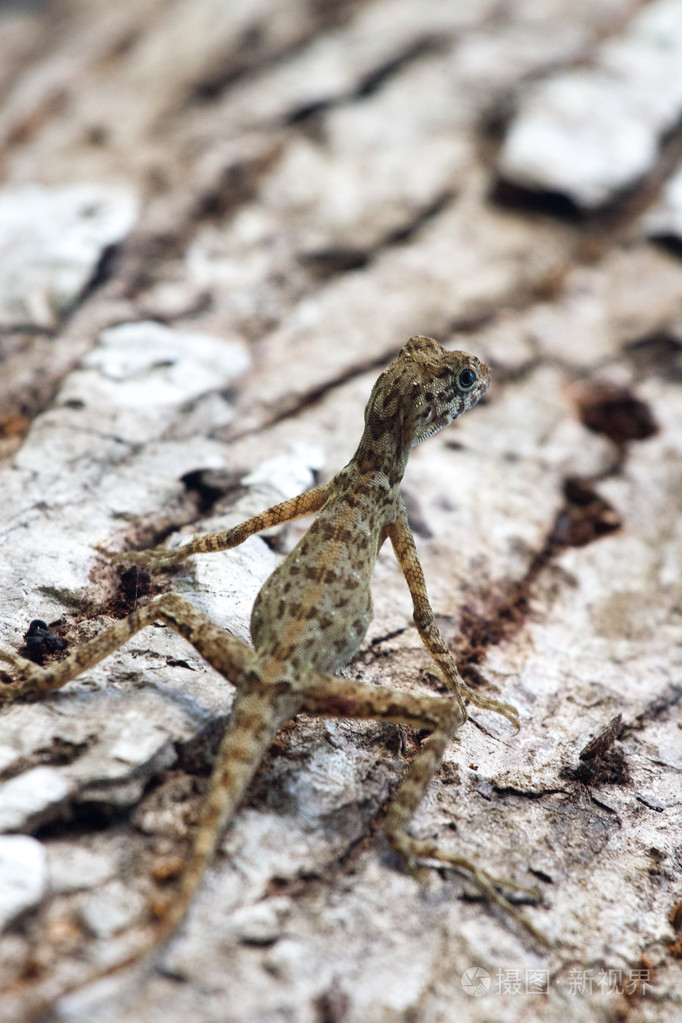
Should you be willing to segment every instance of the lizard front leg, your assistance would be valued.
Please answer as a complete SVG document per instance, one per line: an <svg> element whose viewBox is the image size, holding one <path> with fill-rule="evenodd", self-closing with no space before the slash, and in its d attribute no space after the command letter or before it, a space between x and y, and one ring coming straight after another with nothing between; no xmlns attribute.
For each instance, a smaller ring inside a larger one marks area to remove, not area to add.
<svg viewBox="0 0 682 1023"><path fill-rule="evenodd" d="M428 597L425 579L405 510L403 504L398 520L386 527L386 532L390 539L397 559L404 575L413 600L414 620L423 643L453 691L465 715L465 698L469 699L478 707L498 713L506 717L518 731L519 726L518 713L513 706L505 702L475 694L464 681L439 629Z"/></svg>
<svg viewBox="0 0 682 1023"><path fill-rule="evenodd" d="M142 565L152 571L163 569L180 563L195 554L210 553L231 549L239 545L250 536L283 523L293 521L319 511L327 499L329 487L327 483L282 502L230 529L222 532L198 537L188 543L176 548L162 546L140 551L126 551L112 557L112 563L133 563Z"/></svg>
<svg viewBox="0 0 682 1023"><path fill-rule="evenodd" d="M406 693L383 686L370 685L338 677L322 677L305 685L303 692L303 709L312 714L377 719L403 723L430 732L400 785L390 805L385 825L385 832L390 845L409 867L413 868L418 861L432 861L465 871L474 879L486 898L501 907L546 946L547 940L497 889L501 887L514 889L538 899L538 891L493 876L481 868L471 859L455 853L433 842L419 839L409 833L409 823L430 782L438 771L445 748L466 717L458 702L446 698Z"/></svg>

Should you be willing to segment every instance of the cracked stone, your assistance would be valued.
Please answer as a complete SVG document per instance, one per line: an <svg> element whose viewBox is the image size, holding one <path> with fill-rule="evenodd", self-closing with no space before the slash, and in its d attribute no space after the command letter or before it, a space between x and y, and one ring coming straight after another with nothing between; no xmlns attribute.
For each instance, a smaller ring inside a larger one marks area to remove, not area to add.
<svg viewBox="0 0 682 1023"><path fill-rule="evenodd" d="M282 934L286 918L290 910L290 900L283 897L267 900L237 911L232 916L230 922L237 939L246 944L264 946L274 944Z"/></svg>
<svg viewBox="0 0 682 1023"><path fill-rule="evenodd" d="M34 829L41 824L56 818L67 803L71 793L71 785L62 770L46 766L39 766L4 783L0 788L0 831L4 832Z"/></svg>
<svg viewBox="0 0 682 1023"><path fill-rule="evenodd" d="M121 241L130 231L138 217L138 199L131 188L88 183L50 187L35 185L0 189L0 322L5 326L55 327L61 317L77 299L96 271L98 262L107 248Z"/></svg>
<svg viewBox="0 0 682 1023"><path fill-rule="evenodd" d="M643 218L644 229L649 237L667 240L674 239L678 242L682 242L682 168L666 183L661 200Z"/></svg>
<svg viewBox="0 0 682 1023"><path fill-rule="evenodd" d="M571 198L578 206L593 209L616 197L619 192L637 182L655 163L661 136L676 124L682 111L682 8L678 0L660 0L646 5L632 20L625 35L603 43L594 64L559 72L546 80L529 86L506 138L499 161L499 170L504 179L527 188L558 192Z"/></svg>
<svg viewBox="0 0 682 1023"><path fill-rule="evenodd" d="M102 332L96 346L63 384L52 407L34 421L30 441L24 444L13 465L1 471L6 522L18 516L31 526L32 537L15 532L10 565L1 567L8 595L5 619L14 617L23 636L27 617L54 621L56 608L80 603L90 586L89 574L96 556L93 548L120 529L120 520L166 504L180 489L177 478L197 464L224 465L223 447L195 435L190 439L160 441L165 428L182 419L181 410L205 392L223 388L251 364L247 348L242 342L199 333L175 330L155 322L126 323ZM34 608L24 605L27 579L41 596ZM82 498L74 497L72 481L78 475ZM140 454L144 467L130 449L147 442ZM205 417L202 429L210 428L210 418ZM10 552L5 544L0 561Z"/></svg>
<svg viewBox="0 0 682 1023"><path fill-rule="evenodd" d="M5 927L21 913L39 903L47 888L47 868L44 848L40 842L30 836L20 835L0 836L0 927Z"/></svg>
<svg viewBox="0 0 682 1023"><path fill-rule="evenodd" d="M102 331L97 346L82 359L80 372L63 385L57 404L71 406L75 426L89 413L96 421L98 431L114 433L119 441L138 443L143 439L156 435L175 418L177 408L182 404L191 402L207 392L222 388L249 368L251 359L243 342L172 328L152 321L122 324ZM115 405L111 397L117 395Z"/></svg>
<svg viewBox="0 0 682 1023"><path fill-rule="evenodd" d="M132 765L139 766L154 758L162 756L164 749L168 740L166 735L152 723L142 720L136 720L129 723L121 737L114 742L109 751L109 755L114 759ZM162 758L168 761L168 754Z"/></svg>
<svg viewBox="0 0 682 1023"><path fill-rule="evenodd" d="M132 889L119 880L107 882L98 892L91 895L80 909L79 915L91 934L101 938L109 938L134 923L143 913L147 904L143 894Z"/></svg>
<svg viewBox="0 0 682 1023"><path fill-rule="evenodd" d="M99 886L108 880L117 871L117 858L106 850L102 851L81 847L70 842L50 841L46 847L50 891L54 893L72 892Z"/></svg>
<svg viewBox="0 0 682 1023"><path fill-rule="evenodd" d="M560 983L568 970L637 963L642 949L667 945L679 819L679 547L679 374L674 371L681 311L679 261L613 207L606 233L490 203L490 162L509 103L536 81L578 69L604 76L605 47L631 39L638 16L660 5L639 0L519 0L470 4L381 0L366 5L250 0L235 13L220 0L92 5L63 0L71 31L54 33L51 18L0 109L9 180L118 179L122 173L146 197L139 231L121 248L108 287L93 288L51 338L14 332L0 341L5 378L24 364L20 401L38 387L23 416L47 408L15 442L16 461L0 468L2 643L18 648L31 618L58 619L70 650L108 625L118 578L106 555L162 536L172 543L237 522L315 481L320 460L295 449L301 442L325 448L324 479L352 456L368 395L381 366L411 333L428 333L493 362L493 387L476 412L413 453L406 478L431 537L416 536L435 613L455 648L480 614L482 691L518 705L523 725L518 735L476 710L452 743L413 824L415 834L444 843L498 875L542 888L544 905L521 910L554 941L546 959L497 909L459 897L473 888L454 871L433 871L425 884L398 869L381 836L382 814L420 740L413 730L372 722L299 719L283 726L254 778L162 969L131 990L124 975L110 977L112 1019L162 1023L233 1016L236 1023L271 1017L372 1020L419 1011L435 1019L467 1015L474 1005L453 965L547 970L546 1023L565 1022L567 1005ZM20 1020L42 977L20 971L45 962L53 989L131 950L150 916L136 896L163 860L180 859L194 829L217 735L228 717L235 692L171 628L148 627L93 670L43 701L2 710L0 759L10 774L58 749L60 769L73 785L76 825L45 833L51 884L17 949L18 930L0 938L2 977L18 994L6 1017ZM153 581L200 604L217 623L245 637L254 593L307 523L299 521L268 543L257 537L233 551L201 557ZM388 542L374 576L375 623L352 673L409 691L442 692L413 624L411 598ZM638 442L626 439L617 465L612 441L585 429L573 397L581 383L617 385L647 405L660 431ZM580 476L587 512L602 494L623 528L548 559L517 606L510 599L566 512L565 476ZM604 783L579 805L579 784L556 774L604 723L619 712L632 727L623 741L633 786ZM651 996L631 1004L657 1023L679 1016L681 984L669 958ZM240 483L214 510L181 477L208 468ZM224 385L224 344L251 342L257 369ZM585 1018L617 1013L623 997L594 991L570 1002ZM518 1023L529 1003L491 994L480 1012ZM77 908L104 888L109 904L90 903L86 916L100 935L82 935ZM199 754L175 761L157 788L157 773L198 736ZM0 86L9 86L7 33L0 31ZM57 941L64 919L81 945L72 950ZM481 798L467 764L492 786L492 798ZM498 598L508 594L510 629L501 629ZM274 896L290 900L282 920L266 905ZM203 250L203 277L192 280L192 258ZM673 74L659 97L666 104L680 83ZM664 813L640 803L635 791L664 805ZM114 322L138 330L104 335ZM75 366L93 343L103 349ZM604 824L607 805L622 819ZM24 4L39 19L46 5Z"/></svg>

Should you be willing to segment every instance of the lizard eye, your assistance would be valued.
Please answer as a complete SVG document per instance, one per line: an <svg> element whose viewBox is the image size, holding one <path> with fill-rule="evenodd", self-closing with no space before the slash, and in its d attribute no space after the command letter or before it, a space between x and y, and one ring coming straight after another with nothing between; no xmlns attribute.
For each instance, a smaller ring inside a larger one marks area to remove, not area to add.
<svg viewBox="0 0 682 1023"><path fill-rule="evenodd" d="M458 382L460 387L465 390L469 389L477 379L476 374L471 368L465 368L459 375Z"/></svg>

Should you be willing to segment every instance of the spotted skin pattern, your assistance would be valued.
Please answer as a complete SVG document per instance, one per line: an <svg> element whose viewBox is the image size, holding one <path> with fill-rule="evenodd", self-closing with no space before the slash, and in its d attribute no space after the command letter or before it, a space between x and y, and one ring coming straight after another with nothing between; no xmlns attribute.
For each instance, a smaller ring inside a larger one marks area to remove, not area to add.
<svg viewBox="0 0 682 1023"><path fill-rule="evenodd" d="M352 460L327 483L282 503L225 532L199 537L183 546L125 553L114 558L156 571L183 562L188 556L231 549L256 532L317 512L316 519L294 549L268 578L256 598L251 619L252 648L207 618L185 599L171 593L158 596L59 662L40 668L11 651L0 650L0 658L17 668L21 680L2 689L0 703L56 690L106 657L143 628L161 619L184 637L238 690L229 724L218 753L196 837L183 874L180 889L143 949L103 972L154 959L180 926L226 825L231 820L270 743L280 727L298 713L398 722L429 733L392 800L384 827L390 845L411 869L423 860L467 870L488 898L501 906L544 942L542 935L497 891L501 883L464 857L408 833L409 822L439 764L448 742L467 718L466 701L503 715L518 729L517 712L511 705L473 693L466 685L437 626L399 487L411 449L475 405L489 387L490 369L471 354L444 350L434 339L414 336L376 381L365 411L365 430ZM384 686L364 684L335 674L357 653L373 615L370 585L377 554L387 538L391 543L413 599L415 623L425 646L452 692L448 697L411 694Z"/></svg>

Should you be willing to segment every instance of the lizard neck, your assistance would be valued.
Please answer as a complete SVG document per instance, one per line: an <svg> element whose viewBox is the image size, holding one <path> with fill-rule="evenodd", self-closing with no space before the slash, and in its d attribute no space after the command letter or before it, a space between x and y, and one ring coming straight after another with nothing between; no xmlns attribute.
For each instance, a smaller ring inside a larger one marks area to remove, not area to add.
<svg viewBox="0 0 682 1023"><path fill-rule="evenodd" d="M384 475L392 486L398 486L402 479L406 468L410 449L405 443L403 425L397 417L393 419L368 423L351 463L361 475L371 474Z"/></svg>

